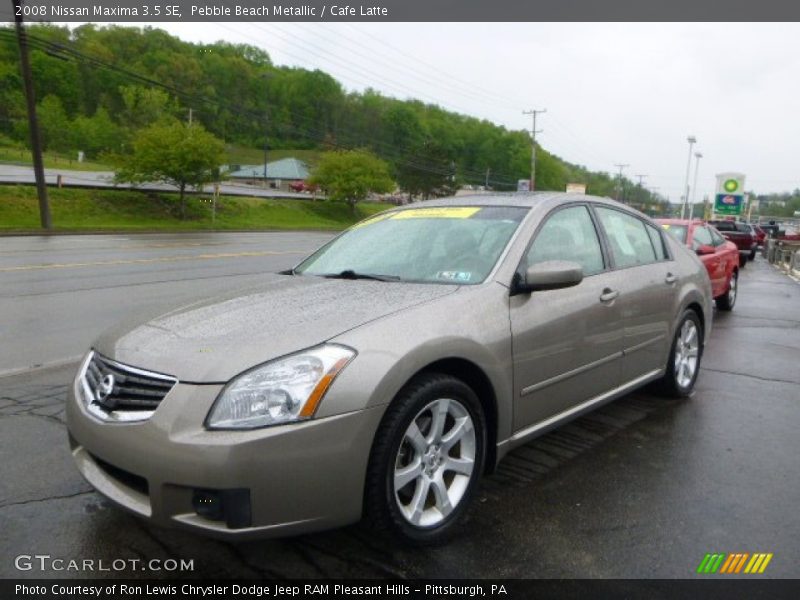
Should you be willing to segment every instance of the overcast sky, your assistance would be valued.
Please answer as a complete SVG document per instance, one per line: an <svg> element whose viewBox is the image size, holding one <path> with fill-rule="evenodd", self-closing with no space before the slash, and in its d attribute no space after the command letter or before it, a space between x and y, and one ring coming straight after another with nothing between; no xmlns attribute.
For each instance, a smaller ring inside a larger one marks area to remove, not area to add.
<svg viewBox="0 0 800 600"><path fill-rule="evenodd" d="M676 203L682 193L688 155L687 134L696 135L701 154L697 200L714 192L715 173L739 170L747 175L747 188L760 193L800 188L800 118L800 24L562 24L554 23L472 24L443 23L385 24L236 23L214 24L159 24L182 39L209 43L219 39L256 45L268 51L275 64L324 69L350 90L377 89L386 95L401 98L413 97L516 129L531 128L530 117L521 115L523 109L548 109L537 125L544 130L538 137L545 148L568 160L598 170L617 172L614 163L628 163L625 174L637 182L636 174L646 174L645 183Z"/></svg>

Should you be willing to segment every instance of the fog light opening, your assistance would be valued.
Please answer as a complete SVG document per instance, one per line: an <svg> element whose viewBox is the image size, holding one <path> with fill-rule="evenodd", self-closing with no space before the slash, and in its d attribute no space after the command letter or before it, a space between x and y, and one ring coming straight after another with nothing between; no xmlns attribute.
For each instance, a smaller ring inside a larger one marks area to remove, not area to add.
<svg viewBox="0 0 800 600"><path fill-rule="evenodd" d="M192 497L192 506L197 515L212 521L224 521L227 527L233 529L239 529L251 526L250 490L246 489L212 490L206 489L194 489Z"/></svg>

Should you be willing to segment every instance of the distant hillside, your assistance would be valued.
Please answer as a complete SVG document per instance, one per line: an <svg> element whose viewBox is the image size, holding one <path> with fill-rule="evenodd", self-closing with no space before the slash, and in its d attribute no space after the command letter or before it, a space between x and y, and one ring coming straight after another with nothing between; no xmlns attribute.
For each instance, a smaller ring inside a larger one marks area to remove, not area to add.
<svg viewBox="0 0 800 600"><path fill-rule="evenodd" d="M189 114L226 143L233 162L260 162L266 136L270 149L307 151L314 157L319 151L341 148L368 148L389 162L401 187L435 193L445 184L484 184L488 169L490 186L496 189L513 189L517 180L529 178L530 140L526 131L512 131L484 120L455 113L418 101L400 101L374 92L346 93L341 84L323 71L275 66L266 51L249 45L234 45L224 42L205 45L188 43L155 28L81 26L75 30L51 25L29 26L35 84L45 147L54 152L84 151L89 158L99 159L106 152L124 153L133 131L167 115L187 119ZM13 29L4 26L0 30L0 136L25 144L27 124ZM537 189L563 189L568 182L587 183L590 194L613 195L615 183L607 174L590 172L542 150L538 152ZM630 198L638 192L637 202L650 201L650 194L625 181Z"/></svg>

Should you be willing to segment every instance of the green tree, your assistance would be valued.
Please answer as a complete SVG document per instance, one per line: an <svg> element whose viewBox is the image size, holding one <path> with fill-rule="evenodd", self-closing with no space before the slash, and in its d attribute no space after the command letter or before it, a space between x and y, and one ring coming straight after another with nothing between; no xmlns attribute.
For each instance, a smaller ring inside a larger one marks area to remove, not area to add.
<svg viewBox="0 0 800 600"><path fill-rule="evenodd" d="M71 125L68 117L59 98L53 95L46 95L37 108L37 111L42 133L42 143L45 150L54 150L62 152L71 149L72 145L71 134Z"/></svg>
<svg viewBox="0 0 800 600"><path fill-rule="evenodd" d="M130 156L118 159L119 167L114 178L120 182L142 183L147 182L163 182L177 187L180 193L180 212L182 220L186 217L185 191L187 187L198 187L215 180L219 178L219 167L224 163L224 144L200 125L196 123L189 125L179 121L162 121L154 124L139 131L133 141L133 151Z"/></svg>
<svg viewBox="0 0 800 600"><path fill-rule="evenodd" d="M421 196L425 199L454 194L458 186L456 178L456 165L450 153L436 140L430 139L413 148L413 158L403 158L398 160L396 168L398 182L401 188L411 196Z"/></svg>
<svg viewBox="0 0 800 600"><path fill-rule="evenodd" d="M129 85L118 88L125 108L121 113L122 122L127 127L133 130L147 126L177 111L169 96L165 91L155 88L149 88L138 85Z"/></svg>
<svg viewBox="0 0 800 600"><path fill-rule="evenodd" d="M346 201L354 212L357 202L363 200L371 193L387 193L393 190L395 185L390 175L388 164L371 153L364 150L327 152L322 155L316 168L310 178L310 183L321 186L331 200Z"/></svg>
<svg viewBox="0 0 800 600"><path fill-rule="evenodd" d="M83 151L89 156L95 157L104 152L118 150L122 141L122 129L111 118L107 110L101 107L97 109L91 117L78 116L73 123L74 144L78 149Z"/></svg>

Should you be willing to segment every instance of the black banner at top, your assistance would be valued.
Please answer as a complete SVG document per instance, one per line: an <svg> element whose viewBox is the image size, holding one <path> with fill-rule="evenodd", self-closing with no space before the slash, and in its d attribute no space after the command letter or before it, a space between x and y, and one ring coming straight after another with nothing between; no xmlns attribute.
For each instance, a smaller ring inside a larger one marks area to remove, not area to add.
<svg viewBox="0 0 800 600"><path fill-rule="evenodd" d="M14 7L12 0L0 0L0 15L6 21L13 21L15 13L32 22L217 22L280 21L335 22L615 22L637 21L674 22L800 21L800 3L787 0L629 0L324 0L283 0L273 1L249 0L24 0L21 7Z"/></svg>

